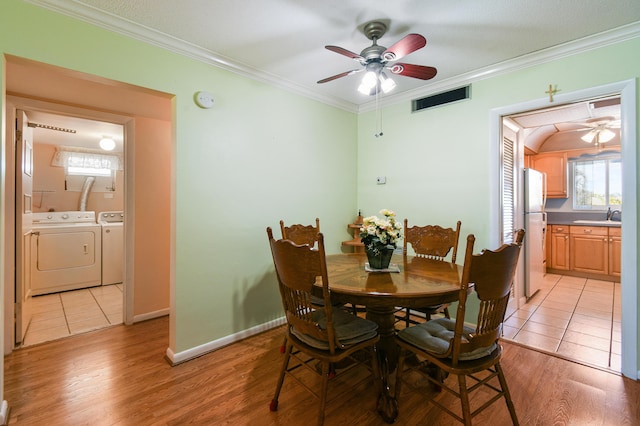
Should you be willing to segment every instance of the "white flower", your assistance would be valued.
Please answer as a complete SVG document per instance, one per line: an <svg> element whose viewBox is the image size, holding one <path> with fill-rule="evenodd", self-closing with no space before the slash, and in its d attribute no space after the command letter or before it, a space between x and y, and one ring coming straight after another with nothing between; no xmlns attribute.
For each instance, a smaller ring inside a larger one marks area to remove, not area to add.
<svg viewBox="0 0 640 426"><path fill-rule="evenodd" d="M379 211L383 218L379 218L375 216L370 216L363 219L363 223L360 229L360 236L362 241L366 244L371 245L371 244L375 245L379 244L384 245L391 245L395 247L397 242L402 236L402 225L395 220L395 213L391 210L383 209Z"/></svg>

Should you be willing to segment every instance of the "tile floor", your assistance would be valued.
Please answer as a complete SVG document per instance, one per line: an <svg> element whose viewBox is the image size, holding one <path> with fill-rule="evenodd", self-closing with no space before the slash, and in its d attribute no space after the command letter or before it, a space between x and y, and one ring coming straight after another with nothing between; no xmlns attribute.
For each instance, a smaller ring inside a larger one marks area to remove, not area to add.
<svg viewBox="0 0 640 426"><path fill-rule="evenodd" d="M117 284L37 296L33 297L33 315L22 346L28 346L114 325L123 323L123 293L122 284Z"/></svg>
<svg viewBox="0 0 640 426"><path fill-rule="evenodd" d="M504 338L586 364L619 372L621 368L621 326L620 283L551 274L546 274L544 285L531 299L527 304L516 311L504 322Z"/></svg>

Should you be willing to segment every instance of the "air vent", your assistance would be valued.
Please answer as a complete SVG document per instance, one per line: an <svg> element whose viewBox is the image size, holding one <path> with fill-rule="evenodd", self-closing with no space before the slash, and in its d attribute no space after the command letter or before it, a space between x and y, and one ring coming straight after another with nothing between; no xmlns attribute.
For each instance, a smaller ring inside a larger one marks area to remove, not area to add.
<svg viewBox="0 0 640 426"><path fill-rule="evenodd" d="M460 88L412 101L412 110L413 112L458 101L469 98L470 86L465 86Z"/></svg>

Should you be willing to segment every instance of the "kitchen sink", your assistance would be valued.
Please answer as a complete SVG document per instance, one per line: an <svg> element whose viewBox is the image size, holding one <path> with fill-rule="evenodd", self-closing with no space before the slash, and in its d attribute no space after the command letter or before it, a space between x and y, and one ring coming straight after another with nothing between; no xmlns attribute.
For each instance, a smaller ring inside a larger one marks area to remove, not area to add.
<svg viewBox="0 0 640 426"><path fill-rule="evenodd" d="M573 223L580 224L606 224L621 225L621 221L603 220L574 220Z"/></svg>

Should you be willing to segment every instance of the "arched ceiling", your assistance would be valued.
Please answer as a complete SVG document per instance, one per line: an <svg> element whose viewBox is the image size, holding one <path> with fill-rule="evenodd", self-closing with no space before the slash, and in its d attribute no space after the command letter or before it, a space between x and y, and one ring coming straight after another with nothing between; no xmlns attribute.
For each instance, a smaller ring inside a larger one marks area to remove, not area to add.
<svg viewBox="0 0 640 426"><path fill-rule="evenodd" d="M513 126L522 130L525 138L525 146L533 152L555 151L584 148L590 145L580 138L593 130L597 125L604 126L616 135L605 145L620 145L620 96L613 96L604 98L595 99L517 114L505 118Z"/></svg>

